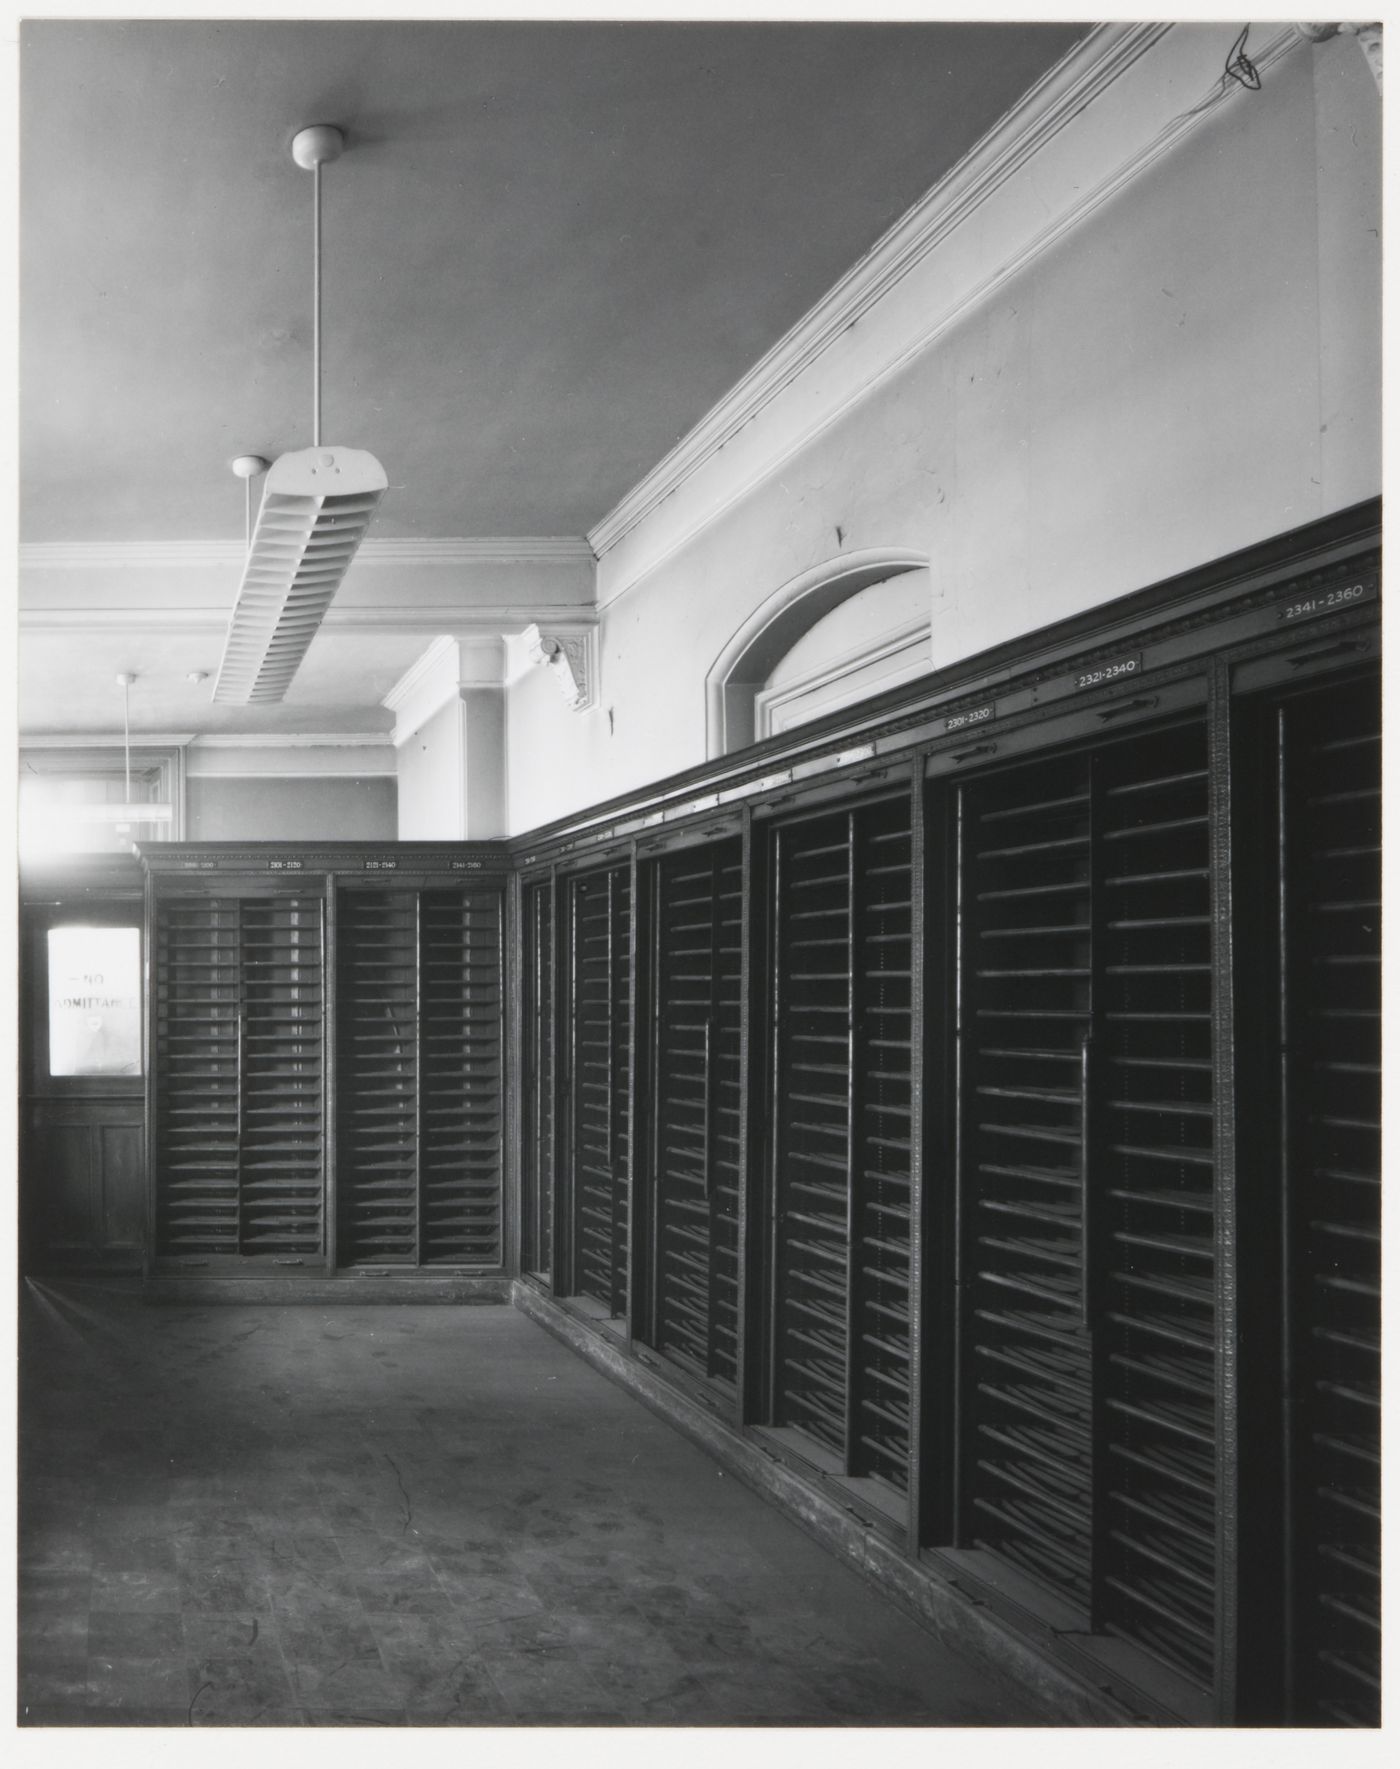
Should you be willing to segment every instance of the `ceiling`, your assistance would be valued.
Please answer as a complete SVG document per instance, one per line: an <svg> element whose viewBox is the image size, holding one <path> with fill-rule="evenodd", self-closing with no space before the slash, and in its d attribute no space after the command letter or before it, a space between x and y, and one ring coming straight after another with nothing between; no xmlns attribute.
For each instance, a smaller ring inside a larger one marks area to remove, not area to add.
<svg viewBox="0 0 1400 1769"><path fill-rule="evenodd" d="M32 545L239 541L244 496L227 463L241 451L273 456L311 442L311 179L290 160L290 136L313 120L342 125L348 152L324 172L324 438L377 454L391 482L371 532L379 538L581 537L1085 31L1086 26L27 21L21 25L20 541ZM85 633L82 678L64 671L64 635L41 632L21 643L21 730L112 729L112 711L91 698L116 669L141 669L152 638L110 623ZM328 631L314 642L299 729L379 721L382 670ZM151 696L132 705L144 728L216 729L212 708L182 683L186 668L217 668L221 630L167 634ZM386 635L385 660L413 659L427 639Z"/></svg>

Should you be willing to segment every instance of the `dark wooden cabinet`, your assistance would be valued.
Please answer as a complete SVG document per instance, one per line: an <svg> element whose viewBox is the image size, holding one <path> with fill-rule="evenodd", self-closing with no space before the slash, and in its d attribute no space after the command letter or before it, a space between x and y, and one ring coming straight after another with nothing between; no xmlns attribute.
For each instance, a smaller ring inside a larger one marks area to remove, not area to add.
<svg viewBox="0 0 1400 1769"><path fill-rule="evenodd" d="M665 854L645 865L645 1009L647 1072L640 1170L647 1176L637 1205L647 1231L647 1302L639 1311L638 1335L683 1370L730 1398L736 1393L740 1307L739 1259L743 916L742 841L735 836Z"/></svg>
<svg viewBox="0 0 1400 1769"><path fill-rule="evenodd" d="M1205 721L1200 720L1013 765L955 789L950 809L958 856L958 1144L963 1283L959 1332L959 1543L989 1551L1041 1583L1072 1611L1076 1626L1132 1641L1209 1691L1215 1678L1215 1494L1214 1149L1210 815Z"/></svg>
<svg viewBox="0 0 1400 1769"><path fill-rule="evenodd" d="M51 1262L146 1249L162 1269L522 1273L521 1290L618 1369L643 1365L657 1404L699 1406L706 1431L783 1468L783 1489L836 1507L901 1591L955 1588L1132 1714L1161 1721L1370 1726L1379 1719L1380 795L1379 586L1374 514L1363 511L1077 620L516 843L153 848L147 863L149 1218L139 1230L140 1079L53 1075L36 1031L25 1046L24 1223L29 1252ZM39 1026L46 933L84 897L26 901L25 1025ZM129 876L95 915L135 928Z"/></svg>
<svg viewBox="0 0 1400 1769"><path fill-rule="evenodd" d="M154 1256L190 1268L213 1269L228 1262L267 1261L290 1266L321 1266L325 1259L325 1035L323 899L312 892L233 887L228 881L218 892L194 895L175 890L158 896L154 915L152 1012Z"/></svg>
<svg viewBox="0 0 1400 1769"><path fill-rule="evenodd" d="M473 891L459 886L385 889L346 886L337 895L336 960L338 1263L351 1266L498 1267L502 1257L502 900L497 891Z"/></svg>
<svg viewBox="0 0 1400 1769"><path fill-rule="evenodd" d="M1380 1711L1380 1252L1381 1246L1380 683L1373 673L1326 687L1265 686L1240 706L1235 723L1243 767L1250 767L1250 837L1240 856L1235 898L1253 911L1239 926L1237 966L1251 1010L1244 1029L1252 1128L1240 1183L1247 1215L1240 1229L1258 1250L1255 1291L1249 1299L1250 1360L1262 1390L1247 1419L1244 1448L1262 1442L1268 1464L1249 1469L1254 1556L1247 1580L1248 1638L1259 1643L1254 1676L1270 1714L1269 1691L1287 1690L1286 1716L1293 1724L1376 1725Z"/></svg>
<svg viewBox="0 0 1400 1769"><path fill-rule="evenodd" d="M521 892L522 906L520 988L522 1002L520 1171L521 1175L521 1270L547 1278L553 1269L554 1242L557 1052L558 1034L554 986L555 904L553 880L548 877L526 885Z"/></svg>
<svg viewBox="0 0 1400 1769"><path fill-rule="evenodd" d="M905 1557L906 1579L946 1580L1135 1715L1184 1723L1376 1724L1379 1712L1379 647L1375 534L1358 516L1205 571L530 838L526 860L524 1157L553 1169L531 1195L536 1245L548 1192L572 1249L552 1278L564 1305L745 1440ZM548 1057L558 1036L564 1071L553 1118Z"/></svg>
<svg viewBox="0 0 1400 1769"><path fill-rule="evenodd" d="M1285 1126L1286 1264L1287 1538L1291 1576L1288 1595L1290 1675L1296 1718L1328 1726L1380 1723L1380 1030L1380 692L1375 678L1365 683L1289 699L1279 709L1282 901L1280 967L1284 1005L1281 1103Z"/></svg>
<svg viewBox="0 0 1400 1769"><path fill-rule="evenodd" d="M908 1489L911 1392L910 1315L912 1226L911 1043L912 872L910 791L784 824L773 833L771 1014L772 1110L768 1160L772 1198L769 1416L775 1426L797 1432L828 1471L872 1483L898 1497Z"/></svg>
<svg viewBox="0 0 1400 1769"><path fill-rule="evenodd" d="M568 1291L588 1300L608 1318L626 1317L630 1250L632 884L629 864L615 864L581 873L565 880L568 1039L566 1087L570 1172Z"/></svg>
<svg viewBox="0 0 1400 1769"><path fill-rule="evenodd" d="M263 1269L499 1272L505 1257L504 1179L505 867L500 850L406 844L390 853L353 844L301 848L288 844L166 844L148 854L151 938L151 1255L160 1267L184 1270Z"/></svg>

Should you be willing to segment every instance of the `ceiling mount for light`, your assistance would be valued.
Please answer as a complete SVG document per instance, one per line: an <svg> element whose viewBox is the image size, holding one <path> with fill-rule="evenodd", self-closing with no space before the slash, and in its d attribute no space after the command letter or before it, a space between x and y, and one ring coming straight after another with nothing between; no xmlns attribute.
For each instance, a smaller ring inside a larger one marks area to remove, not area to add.
<svg viewBox="0 0 1400 1769"><path fill-rule="evenodd" d="M245 482L245 531L249 551L213 695L215 702L266 703L281 701L351 562L387 484L387 474L368 451L321 444L321 167L339 157L344 148L344 133L334 125L318 124L298 130L290 147L296 164L313 172L313 399L311 448L283 454L269 467L260 455L237 456L231 467ZM255 530L251 531L251 479L268 470Z"/></svg>

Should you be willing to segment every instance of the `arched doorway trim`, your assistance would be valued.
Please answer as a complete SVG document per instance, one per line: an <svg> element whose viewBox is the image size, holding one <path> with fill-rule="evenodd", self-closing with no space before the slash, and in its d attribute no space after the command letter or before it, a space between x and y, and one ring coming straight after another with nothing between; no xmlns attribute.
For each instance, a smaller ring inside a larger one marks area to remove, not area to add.
<svg viewBox="0 0 1400 1769"><path fill-rule="evenodd" d="M754 742L754 698L779 660L827 613L871 585L913 570L929 568L928 556L905 548L872 548L837 556L807 570L767 597L732 636L706 676L706 740L709 759L726 754Z"/></svg>

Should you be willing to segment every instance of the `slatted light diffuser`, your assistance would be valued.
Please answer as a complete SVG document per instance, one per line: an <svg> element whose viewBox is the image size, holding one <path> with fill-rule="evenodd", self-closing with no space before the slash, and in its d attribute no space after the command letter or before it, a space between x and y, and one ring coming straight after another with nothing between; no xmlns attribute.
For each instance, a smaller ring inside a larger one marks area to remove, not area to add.
<svg viewBox="0 0 1400 1769"><path fill-rule="evenodd" d="M229 626L213 700L240 704L281 702L354 556L388 482L377 459L364 450L315 447L282 455L269 470L239 593Z"/></svg>
<svg viewBox="0 0 1400 1769"><path fill-rule="evenodd" d="M322 445L321 431L321 168L343 152L344 136L336 126L322 124L299 130L290 147L296 164L313 172L313 383L312 448L281 455L269 470L213 696L216 703L264 704L281 702L352 560L388 481L382 467L367 451ZM233 462L233 471L247 483L263 464L260 457L246 454Z"/></svg>

